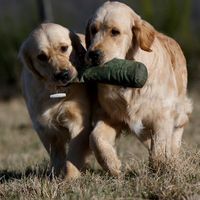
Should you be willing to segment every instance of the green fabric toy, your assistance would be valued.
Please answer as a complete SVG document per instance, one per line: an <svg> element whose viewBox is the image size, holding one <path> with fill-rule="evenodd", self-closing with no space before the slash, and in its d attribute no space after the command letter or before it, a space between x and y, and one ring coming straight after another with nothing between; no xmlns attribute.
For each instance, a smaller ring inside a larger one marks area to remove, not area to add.
<svg viewBox="0 0 200 200"><path fill-rule="evenodd" d="M79 71L79 78L80 82L91 83L101 83L105 84L118 85L126 87L139 88L143 87L148 77L148 74L146 66L142 63L131 60L116 59L116 58L100 66L91 67L86 67Z"/></svg>

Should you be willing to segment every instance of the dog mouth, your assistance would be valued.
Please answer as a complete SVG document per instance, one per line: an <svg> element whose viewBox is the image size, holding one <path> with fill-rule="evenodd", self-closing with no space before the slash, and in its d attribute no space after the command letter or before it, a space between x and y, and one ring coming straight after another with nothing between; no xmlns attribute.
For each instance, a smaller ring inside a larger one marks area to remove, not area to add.
<svg viewBox="0 0 200 200"><path fill-rule="evenodd" d="M61 88L62 88L66 87L72 83L74 83L76 81L77 77L77 75L73 76L71 79L67 80L59 81L55 81L55 83L56 87Z"/></svg>
<svg viewBox="0 0 200 200"><path fill-rule="evenodd" d="M89 50L86 55L86 59L85 59L87 64L91 66L96 66L100 65L104 63L104 53L100 50Z"/></svg>
<svg viewBox="0 0 200 200"><path fill-rule="evenodd" d="M45 88L46 86L46 88L49 92L51 94L66 93L67 93L68 89L68 86L73 83L76 82L77 76L78 75L74 75L70 80L64 82L62 81L63 82L55 81L54 79L47 82L46 83Z"/></svg>
<svg viewBox="0 0 200 200"><path fill-rule="evenodd" d="M65 87L74 82L75 82L75 81L78 76L78 72L74 69L67 69L66 71L66 69L61 71L57 73L55 73L53 74L52 81L56 87Z"/></svg>
<svg viewBox="0 0 200 200"><path fill-rule="evenodd" d="M77 82L78 77L78 73L75 74L68 79L61 80L55 81L56 80L53 81L55 86L58 88L64 88L68 86L73 83Z"/></svg>

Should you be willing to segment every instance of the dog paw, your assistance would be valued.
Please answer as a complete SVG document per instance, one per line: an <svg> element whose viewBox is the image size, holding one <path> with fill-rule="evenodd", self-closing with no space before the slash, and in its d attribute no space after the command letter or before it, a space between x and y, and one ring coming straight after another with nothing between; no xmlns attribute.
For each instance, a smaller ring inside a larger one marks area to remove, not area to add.
<svg viewBox="0 0 200 200"><path fill-rule="evenodd" d="M121 164L120 160L116 159L114 160L112 159L109 163L108 169L111 175L119 177L117 176L119 176L121 172L120 167L121 169Z"/></svg>
<svg viewBox="0 0 200 200"><path fill-rule="evenodd" d="M81 172L69 161L67 161L66 166L67 171L66 175L66 179L76 179L80 177L81 176Z"/></svg>

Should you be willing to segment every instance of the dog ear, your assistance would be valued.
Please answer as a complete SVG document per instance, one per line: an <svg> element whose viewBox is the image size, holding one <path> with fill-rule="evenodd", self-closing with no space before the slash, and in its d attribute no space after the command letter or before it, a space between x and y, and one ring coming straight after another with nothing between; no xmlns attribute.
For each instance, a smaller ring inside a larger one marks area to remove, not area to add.
<svg viewBox="0 0 200 200"><path fill-rule="evenodd" d="M85 37L86 45L86 49L88 49L91 43L90 30L90 25L92 21L92 17L90 20L89 18L86 28Z"/></svg>
<svg viewBox="0 0 200 200"><path fill-rule="evenodd" d="M30 56L28 49L28 39L24 41L20 48L20 50L18 56L21 61L23 64L23 65L28 67L32 73L34 73L38 78L39 79L44 79L44 77L37 71L33 65L33 62Z"/></svg>
<svg viewBox="0 0 200 200"><path fill-rule="evenodd" d="M69 37L70 37L72 44L73 50L74 50L76 55L77 55L79 63L76 64L80 65L84 65L85 57L86 51L83 45L85 44L83 44L84 42L84 36L80 35L80 34L78 35L71 31L70 32ZM73 59L70 61L73 62Z"/></svg>
<svg viewBox="0 0 200 200"><path fill-rule="evenodd" d="M150 52L152 51L151 48L151 46L154 40L155 36L155 29L147 22L141 19L139 19L133 22L136 24L134 24L133 29L133 34L134 34L139 45L142 50Z"/></svg>

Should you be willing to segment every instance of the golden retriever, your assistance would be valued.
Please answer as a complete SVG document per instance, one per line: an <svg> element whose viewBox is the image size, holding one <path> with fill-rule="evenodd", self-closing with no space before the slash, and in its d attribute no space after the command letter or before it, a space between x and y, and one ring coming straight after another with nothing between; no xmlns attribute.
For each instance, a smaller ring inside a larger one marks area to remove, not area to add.
<svg viewBox="0 0 200 200"><path fill-rule="evenodd" d="M49 153L52 166L55 175L60 175L69 178L76 178L80 173L83 168L85 160L89 147L90 119L90 105L87 88L84 84L75 83L69 84L77 74L76 68L83 64L85 54L84 41L82 44L78 35L59 25L51 23L45 23L47 24L42 24L31 33L29 37L25 40L21 47L19 55L23 63L24 67L22 74L22 81L23 91L28 110L33 124L33 126L47 151ZM50 95L58 92L65 92L67 97L50 99ZM66 154L66 142L69 142L68 154ZM85 36L80 36L83 41Z"/></svg>
<svg viewBox="0 0 200 200"><path fill-rule="evenodd" d="M192 105L187 96L187 71L185 58L177 42L165 35L155 30L154 27L144 20L129 7L122 3L108 1L100 7L89 21L86 30L86 44L87 50L86 59L90 64L95 65L102 64L114 58L134 60L144 63L148 70L148 79L145 85L142 89L136 89L113 86L102 84L98 84L98 99L101 109L95 117L96 121L95 126L90 136L90 145L98 161L102 167L114 175L119 175L121 164L117 156L114 146L116 137L124 127L128 127L141 141L148 148L150 155L150 159L153 164L163 162L169 159L177 156L181 145L181 140L184 127L188 121L188 117L192 110Z"/></svg>

